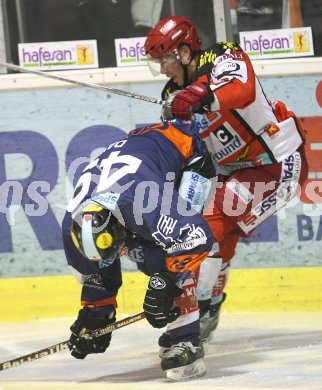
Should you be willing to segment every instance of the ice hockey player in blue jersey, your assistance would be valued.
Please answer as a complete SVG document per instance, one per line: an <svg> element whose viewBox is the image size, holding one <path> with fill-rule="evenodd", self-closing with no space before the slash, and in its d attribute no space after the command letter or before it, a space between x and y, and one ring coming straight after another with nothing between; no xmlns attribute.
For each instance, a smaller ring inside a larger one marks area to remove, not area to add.
<svg viewBox="0 0 322 390"><path fill-rule="evenodd" d="M167 326L168 348L163 348L160 353L162 370L166 371L167 377L176 381L202 375L206 372L202 343L200 339L199 310L195 292L198 270L202 261L211 253L214 239L210 228L199 212L209 187L209 179L215 176L215 171L204 144L192 122L182 122L178 120L160 123L131 131L126 138L112 144L97 158L85 168L76 186L63 222L63 239L67 261L73 273L82 284L81 303L83 307L79 312L77 319L71 327L70 347L72 356L83 360L87 354L105 352L111 341L111 333L98 337L91 336L86 330L98 329L114 322L117 303L117 293L122 283L120 256L125 254L132 260L136 261L139 269L150 277L143 305L147 321L154 327L161 328Z"/></svg>

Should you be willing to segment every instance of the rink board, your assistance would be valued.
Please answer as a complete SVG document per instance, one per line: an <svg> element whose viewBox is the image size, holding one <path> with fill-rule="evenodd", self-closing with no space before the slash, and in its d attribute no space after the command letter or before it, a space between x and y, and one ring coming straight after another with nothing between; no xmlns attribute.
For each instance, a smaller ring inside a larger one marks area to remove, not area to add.
<svg viewBox="0 0 322 390"><path fill-rule="evenodd" d="M226 291L227 299L224 306L227 311L257 311L269 312L278 311L296 311L300 312L307 311L322 311L322 268L318 267L300 268L247 269L231 269L230 278ZM40 318L52 318L74 316L79 308L81 287L72 276L47 276L45 277L35 277L0 279L0 308L1 316L0 321L22 321ZM123 284L118 297L118 314L132 314L142 311L142 304L148 279L144 274L136 272L128 272L123 274Z"/></svg>

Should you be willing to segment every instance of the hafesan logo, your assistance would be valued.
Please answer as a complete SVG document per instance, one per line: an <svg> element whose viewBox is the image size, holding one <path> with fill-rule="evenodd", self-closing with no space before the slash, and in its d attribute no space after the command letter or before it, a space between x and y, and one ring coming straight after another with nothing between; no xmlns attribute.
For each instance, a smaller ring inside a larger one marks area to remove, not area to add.
<svg viewBox="0 0 322 390"><path fill-rule="evenodd" d="M310 51L309 39L308 34L306 31L301 31L293 33L293 37L294 43L295 52L299 53L300 52L306 52Z"/></svg>

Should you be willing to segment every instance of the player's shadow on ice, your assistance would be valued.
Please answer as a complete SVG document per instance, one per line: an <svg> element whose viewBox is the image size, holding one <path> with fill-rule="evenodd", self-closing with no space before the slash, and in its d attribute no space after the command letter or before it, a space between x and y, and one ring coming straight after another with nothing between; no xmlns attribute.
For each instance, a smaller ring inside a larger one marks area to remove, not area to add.
<svg viewBox="0 0 322 390"><path fill-rule="evenodd" d="M90 380L86 381L82 381L82 383L99 382L123 383L131 383L155 381L164 377L164 374L159 366L153 366L149 367L146 367L142 369L136 369L135 371L121 372L117 374L113 374L100 377Z"/></svg>
<svg viewBox="0 0 322 390"><path fill-rule="evenodd" d="M205 348L206 352L206 362L208 370L206 375L195 380L203 380L227 377L243 374L247 371L247 365L263 361L268 360L267 355L263 357L263 354L272 351L285 350L294 348L314 346L322 342L321 332L316 331L310 332L301 332L288 334L277 329L275 332L241 336L234 333L231 338L227 334L224 341L218 333L213 342L208 343ZM115 374L98 377L92 380L81 382L97 382L132 383L154 381L163 383L169 381L165 378L165 374L161 369L159 364L155 365L156 359L151 357L151 366L133 371L125 371ZM240 368L244 365L245 369Z"/></svg>
<svg viewBox="0 0 322 390"><path fill-rule="evenodd" d="M322 333L319 331L288 333L277 329L276 332L256 334L249 336L233 336L230 340L228 335L224 338L227 340L214 340L206 345L206 362L208 369L207 378L217 378L221 376L228 376L244 373L248 371L247 365L264 361L269 362L268 352L279 351L282 353L286 350L295 349L300 354L300 347L307 348L316 345L321 345L321 354L322 352ZM238 366L238 372L232 372L231 369ZM303 356L304 361L307 355ZM245 369L240 368L245 365Z"/></svg>

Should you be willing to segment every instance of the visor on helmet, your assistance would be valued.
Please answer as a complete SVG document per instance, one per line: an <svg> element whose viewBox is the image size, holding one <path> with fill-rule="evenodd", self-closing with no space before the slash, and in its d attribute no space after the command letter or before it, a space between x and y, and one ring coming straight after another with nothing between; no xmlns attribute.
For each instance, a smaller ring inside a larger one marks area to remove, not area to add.
<svg viewBox="0 0 322 390"><path fill-rule="evenodd" d="M153 58L149 55L147 55L147 62L150 70L153 76L157 76L161 74L165 74L167 69L167 66L180 63L180 58L179 54L177 50L172 51L174 52L168 53L167 53L158 58Z"/></svg>
<svg viewBox="0 0 322 390"><path fill-rule="evenodd" d="M71 230L72 239L74 244L84 257L94 261L104 261L112 264L113 262L119 254L120 250L124 245L126 236L125 229L118 221L114 215L108 210L97 204L89 203L84 206L83 208L73 219Z"/></svg>

